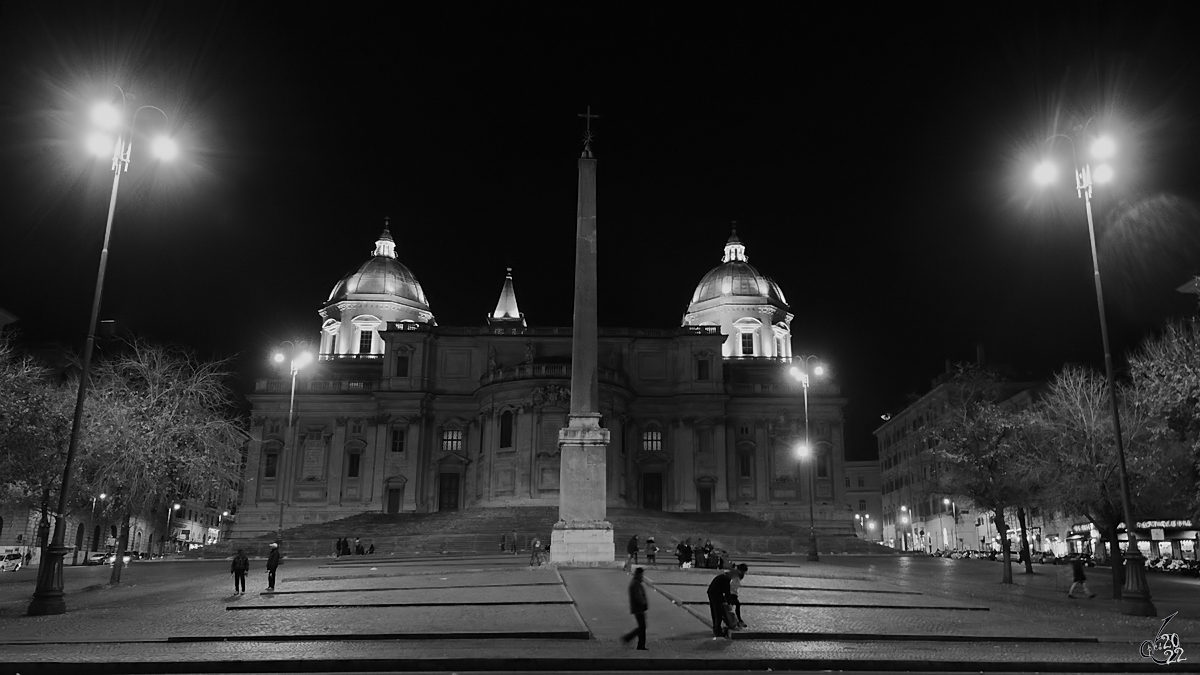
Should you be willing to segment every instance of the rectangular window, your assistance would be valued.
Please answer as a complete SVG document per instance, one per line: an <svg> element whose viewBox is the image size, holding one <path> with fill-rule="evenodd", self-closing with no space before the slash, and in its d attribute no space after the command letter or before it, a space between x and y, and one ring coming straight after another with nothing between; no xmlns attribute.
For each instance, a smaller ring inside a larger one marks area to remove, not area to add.
<svg viewBox="0 0 1200 675"><path fill-rule="evenodd" d="M407 377L409 374L409 356L397 356L396 359L395 376L400 377Z"/></svg>
<svg viewBox="0 0 1200 675"><path fill-rule="evenodd" d="M360 335L359 354L370 354L372 350L374 330L367 329L361 331Z"/></svg>
<svg viewBox="0 0 1200 675"><path fill-rule="evenodd" d="M662 432L657 430L652 430L643 432L642 443L642 448L643 452L659 452L662 448Z"/></svg>
<svg viewBox="0 0 1200 675"><path fill-rule="evenodd" d="M739 453L739 474L741 478L752 478L752 456L748 453Z"/></svg>
<svg viewBox="0 0 1200 675"><path fill-rule="evenodd" d="M269 423L269 434L279 434L281 430L281 422L277 420L271 420Z"/></svg>
<svg viewBox="0 0 1200 675"><path fill-rule="evenodd" d="M858 476L857 481L857 486L861 488L861 487L865 487L865 480L863 476Z"/></svg>
<svg viewBox="0 0 1200 675"><path fill-rule="evenodd" d="M861 511L865 511L866 509L866 501L864 500L860 500L859 503L859 510Z"/></svg>
<svg viewBox="0 0 1200 675"><path fill-rule="evenodd" d="M442 440L442 450L445 451L457 453L461 452L463 447L463 430L448 429L443 431Z"/></svg>
<svg viewBox="0 0 1200 675"><path fill-rule="evenodd" d="M351 434L361 435L363 432L363 423L360 421L354 421L351 426Z"/></svg>
<svg viewBox="0 0 1200 675"><path fill-rule="evenodd" d="M264 478L275 478L277 473L278 455L277 453L268 453L266 456L264 468Z"/></svg>
<svg viewBox="0 0 1200 675"><path fill-rule="evenodd" d="M392 430L391 448L391 452L396 453L403 453L405 448L405 435L406 429L401 428L397 428Z"/></svg>
<svg viewBox="0 0 1200 675"><path fill-rule="evenodd" d="M706 381L710 379L710 362L706 359L701 359L697 361L697 380L702 381Z"/></svg>
<svg viewBox="0 0 1200 675"><path fill-rule="evenodd" d="M849 488L850 486L851 488L851 480L849 476L845 476L844 479L845 483L845 487Z"/></svg>
<svg viewBox="0 0 1200 675"><path fill-rule="evenodd" d="M347 475L348 478L359 478L361 455L358 453L352 453L348 456Z"/></svg>
<svg viewBox="0 0 1200 675"><path fill-rule="evenodd" d="M514 416L512 411L506 411L501 415L500 422L500 447L505 449L513 447L513 430Z"/></svg>
<svg viewBox="0 0 1200 675"><path fill-rule="evenodd" d="M754 355L754 333L741 333L741 355Z"/></svg>
<svg viewBox="0 0 1200 675"><path fill-rule="evenodd" d="M817 478L828 478L829 471L828 462L828 455L821 455L818 461Z"/></svg>

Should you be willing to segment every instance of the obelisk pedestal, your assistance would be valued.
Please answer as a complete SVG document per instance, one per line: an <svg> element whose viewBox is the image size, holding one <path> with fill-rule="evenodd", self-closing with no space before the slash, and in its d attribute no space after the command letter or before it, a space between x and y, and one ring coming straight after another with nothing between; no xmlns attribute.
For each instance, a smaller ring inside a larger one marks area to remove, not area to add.
<svg viewBox="0 0 1200 675"><path fill-rule="evenodd" d="M596 162L591 151L590 112L589 106L587 140L579 164L577 215L576 266L572 344L571 408L567 426L559 431L560 467L560 517L551 534L551 560L555 563L612 563L614 559L614 542L611 524L606 521L606 461L609 431L600 426L598 371L597 280L596 241Z"/></svg>

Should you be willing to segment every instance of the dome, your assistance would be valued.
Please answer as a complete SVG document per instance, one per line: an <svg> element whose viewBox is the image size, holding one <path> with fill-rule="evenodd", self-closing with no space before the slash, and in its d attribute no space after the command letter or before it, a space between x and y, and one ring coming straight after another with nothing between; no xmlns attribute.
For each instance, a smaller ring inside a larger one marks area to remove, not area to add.
<svg viewBox="0 0 1200 675"><path fill-rule="evenodd" d="M722 264L709 271L702 279L694 291L691 301L692 305L720 298L735 296L764 299L772 303L787 307L787 302L779 285L749 264L745 249L734 232L726 244Z"/></svg>
<svg viewBox="0 0 1200 675"><path fill-rule="evenodd" d="M413 273L405 266L396 260L393 239L386 228L377 242L373 257L353 272L342 278L334 287L326 303L330 303L345 299L352 295L384 295L407 300L428 309L428 302L420 285Z"/></svg>

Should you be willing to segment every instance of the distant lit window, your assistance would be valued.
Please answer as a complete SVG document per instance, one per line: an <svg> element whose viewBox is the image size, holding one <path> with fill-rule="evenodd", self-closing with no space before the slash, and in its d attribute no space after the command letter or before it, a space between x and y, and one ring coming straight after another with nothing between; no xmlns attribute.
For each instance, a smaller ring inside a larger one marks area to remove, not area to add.
<svg viewBox="0 0 1200 675"><path fill-rule="evenodd" d="M457 453L462 451L463 445L463 431L456 429L445 429L442 435L442 450L444 451Z"/></svg>
<svg viewBox="0 0 1200 675"><path fill-rule="evenodd" d="M405 448L405 429L401 428L392 429L391 448L391 452L396 453L403 453Z"/></svg>
<svg viewBox="0 0 1200 675"><path fill-rule="evenodd" d="M409 356L397 356L396 359L395 376L400 377L407 377L409 374Z"/></svg>
<svg viewBox="0 0 1200 675"><path fill-rule="evenodd" d="M741 333L741 355L754 355L754 333Z"/></svg>
<svg viewBox="0 0 1200 675"><path fill-rule="evenodd" d="M513 448L513 429L514 417L512 411L506 411L501 415L500 422L500 448Z"/></svg>
<svg viewBox="0 0 1200 675"><path fill-rule="evenodd" d="M360 335L359 352L361 354L370 354L372 351L373 340L374 334L373 330L367 329L362 330Z"/></svg>
<svg viewBox="0 0 1200 675"><path fill-rule="evenodd" d="M659 452L662 448L662 432L658 430L646 430L642 436L642 448L643 452Z"/></svg>

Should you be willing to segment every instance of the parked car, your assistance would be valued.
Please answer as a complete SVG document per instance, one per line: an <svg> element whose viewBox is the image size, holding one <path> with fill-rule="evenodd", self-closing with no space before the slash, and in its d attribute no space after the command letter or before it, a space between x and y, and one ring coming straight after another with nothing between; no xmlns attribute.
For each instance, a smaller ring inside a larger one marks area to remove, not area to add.
<svg viewBox="0 0 1200 675"><path fill-rule="evenodd" d="M108 552L104 557L101 564L111 565L115 563L116 557L116 552ZM132 558L131 553L132 552L126 551L122 558L123 564L129 564Z"/></svg>
<svg viewBox="0 0 1200 675"><path fill-rule="evenodd" d="M0 571L10 571L14 572L19 570L23 565L23 555L19 553L9 553L4 555L3 560L0 560Z"/></svg>
<svg viewBox="0 0 1200 675"><path fill-rule="evenodd" d="M105 564L104 560L108 554L95 551L88 553L83 565L98 565Z"/></svg>
<svg viewBox="0 0 1200 675"><path fill-rule="evenodd" d="M1045 551L1034 556L1035 560L1040 564L1052 564L1057 565L1065 561L1065 559L1055 555L1053 552Z"/></svg>

